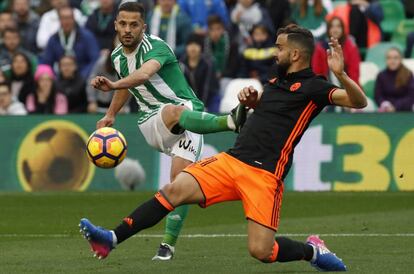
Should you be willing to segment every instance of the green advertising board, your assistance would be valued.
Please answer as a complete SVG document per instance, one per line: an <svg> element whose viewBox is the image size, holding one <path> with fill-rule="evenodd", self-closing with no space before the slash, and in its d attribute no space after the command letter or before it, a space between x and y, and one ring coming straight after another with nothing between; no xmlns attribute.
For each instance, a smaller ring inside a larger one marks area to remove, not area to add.
<svg viewBox="0 0 414 274"><path fill-rule="evenodd" d="M410 113L392 114L344 114L326 113L319 116L311 125L296 148L294 162L289 174L285 180L286 190L302 191L414 191L414 122ZM120 190L121 188L114 175L114 170L99 169L88 162L84 148L87 138L95 129L96 122L101 116L92 115L41 116L34 115L21 117L0 117L0 124L2 140L0 144L1 157L0 191L48 191L71 190L77 191L94 190ZM146 175L145 183L138 186L137 190L154 190L169 182L169 173L170 159L147 145L137 126L135 115L120 115L117 119L115 127L125 135L128 143L128 152L127 157L138 160L144 168ZM236 137L234 133L226 132L205 135L205 144L203 156L207 157L231 147Z"/></svg>

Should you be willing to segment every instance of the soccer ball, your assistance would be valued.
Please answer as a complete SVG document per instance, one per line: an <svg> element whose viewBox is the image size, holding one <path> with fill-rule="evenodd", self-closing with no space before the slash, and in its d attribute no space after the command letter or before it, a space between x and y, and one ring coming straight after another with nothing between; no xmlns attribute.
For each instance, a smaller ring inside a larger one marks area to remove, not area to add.
<svg viewBox="0 0 414 274"><path fill-rule="evenodd" d="M127 151L127 144L125 139L121 132L113 128L108 127L104 127L99 129L92 133L88 140L87 145L87 153L89 160L97 166L101 168L112 168L118 165L125 158Z"/></svg>

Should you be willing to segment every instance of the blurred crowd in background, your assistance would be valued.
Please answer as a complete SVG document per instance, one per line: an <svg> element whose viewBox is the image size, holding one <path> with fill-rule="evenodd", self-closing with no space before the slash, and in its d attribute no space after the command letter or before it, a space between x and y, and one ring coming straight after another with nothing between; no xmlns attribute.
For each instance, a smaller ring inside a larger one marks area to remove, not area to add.
<svg viewBox="0 0 414 274"><path fill-rule="evenodd" d="M314 35L316 47L312 61L312 68L316 74L322 74L335 84L341 85L329 69L327 62L328 37L335 37L341 42L345 59L345 70L350 77L363 87L369 99L369 104L362 112L380 112L413 111L414 99L414 18L414 0L272 0L136 0L144 5L147 11L147 32L165 40L175 52L188 82L210 112L227 112L235 99L233 92L247 83L259 88L266 83L274 65L275 40L277 31L280 27L293 23L310 29ZM117 77L111 65L110 54L117 42L114 24L117 8L122 2L118 0L8 0L0 2L0 115L89 113L104 113L110 104L113 92L102 93L89 85L90 79L100 74L116 81ZM137 104L133 99L121 111L131 113L137 112ZM325 110L336 112L353 112L355 110L331 107Z"/></svg>

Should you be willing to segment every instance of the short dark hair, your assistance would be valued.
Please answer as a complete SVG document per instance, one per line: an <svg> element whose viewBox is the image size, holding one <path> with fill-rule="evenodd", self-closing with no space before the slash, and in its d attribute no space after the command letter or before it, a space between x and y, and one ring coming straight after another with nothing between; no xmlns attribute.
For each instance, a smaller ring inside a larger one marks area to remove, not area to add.
<svg viewBox="0 0 414 274"><path fill-rule="evenodd" d="M288 42L296 43L297 44L301 46L302 51L306 53L307 58L310 60L313 54L314 48L315 47L314 42L314 38L312 34L308 29L300 27L294 24L291 24L287 26L278 30L277 35L278 36L282 34L286 34L287 36Z"/></svg>
<svg viewBox="0 0 414 274"><path fill-rule="evenodd" d="M222 19L217 15L212 15L208 17L207 22L208 27L210 27L215 24L219 24L223 26L224 26L224 23Z"/></svg>
<svg viewBox="0 0 414 274"><path fill-rule="evenodd" d="M141 14L142 19L145 21L146 19L146 14L144 6L140 3L136 2L126 2L122 4L118 7L117 17L121 11L133 12L137 12Z"/></svg>

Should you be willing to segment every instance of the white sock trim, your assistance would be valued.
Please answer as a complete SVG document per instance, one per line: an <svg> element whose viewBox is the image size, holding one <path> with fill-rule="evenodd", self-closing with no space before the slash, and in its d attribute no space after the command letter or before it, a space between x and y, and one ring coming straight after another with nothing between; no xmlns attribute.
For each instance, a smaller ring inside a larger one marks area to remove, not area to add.
<svg viewBox="0 0 414 274"><path fill-rule="evenodd" d="M116 235L113 230L109 231L112 233L113 239L112 238L113 244L112 242L114 249L116 247L117 243L117 239Z"/></svg>
<svg viewBox="0 0 414 274"><path fill-rule="evenodd" d="M228 129L235 130L236 128L236 126L230 114L227 116L227 126L230 128Z"/></svg>

